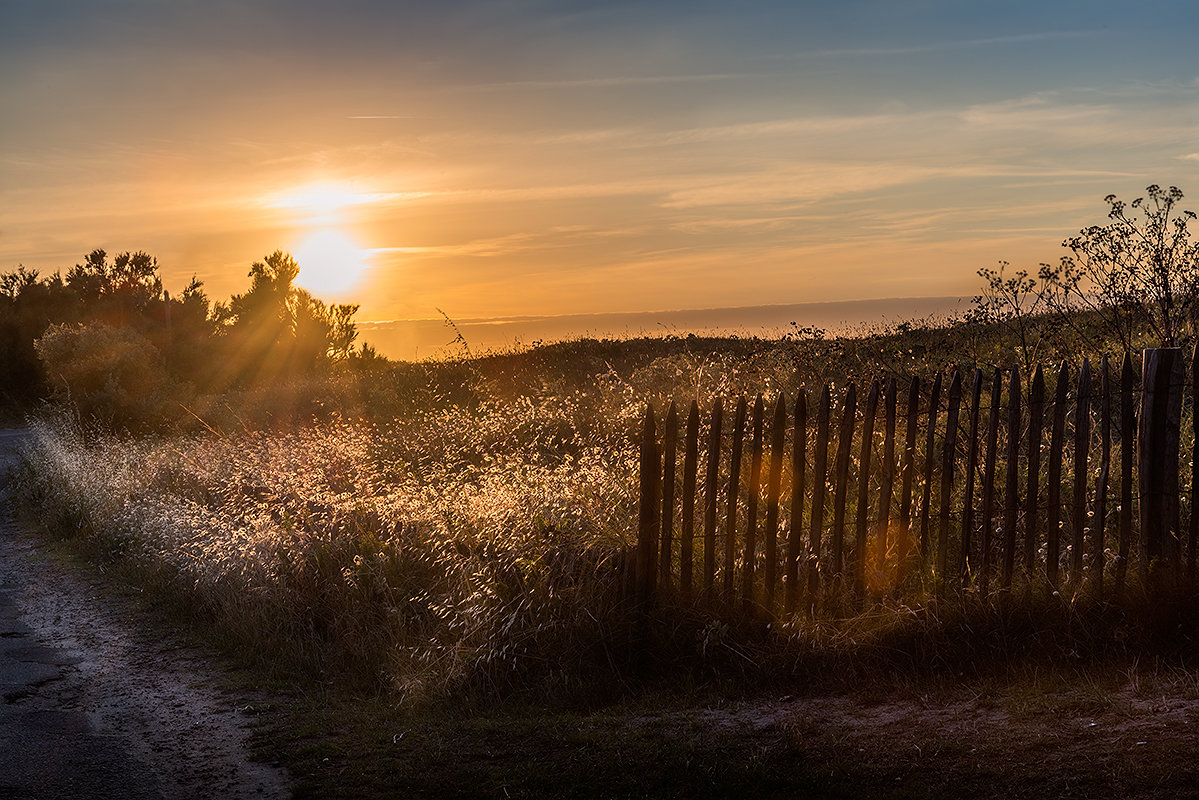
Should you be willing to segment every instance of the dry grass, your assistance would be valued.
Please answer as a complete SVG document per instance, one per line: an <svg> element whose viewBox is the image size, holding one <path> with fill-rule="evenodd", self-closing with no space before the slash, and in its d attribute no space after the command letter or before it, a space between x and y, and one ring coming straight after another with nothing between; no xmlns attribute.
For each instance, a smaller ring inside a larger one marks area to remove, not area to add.
<svg viewBox="0 0 1199 800"><path fill-rule="evenodd" d="M337 685L378 689L399 700L519 693L589 697L649 672L673 680L760 685L762 681L856 682L933 673L979 673L1011 661L1127 658L1145 652L1196 650L1192 598L1184 593L1166 603L1128 594L1120 600L1055 596L1041 588L986 603L969 594L934 603L925 573L913 574L904 595L838 621L790 620L775 626L689 605L660 608L650 621L643 658L631 657L635 620L625 600L623 562L637 519L637 456L633 442L645 402L695 396L706 406L714 396L783 391L874 373L927 376L973 340L971 352L999 353L1003 345L972 327L876 332L856 339L576 342L515 354L423 365L377 365L345 384L316 421L296 426L282 413L262 429L253 423L271 403L259 398L196 431L133 438L83 429L69 417L50 414L35 423L21 488L50 528L81 541L94 554L215 627L226 641L272 668ZM336 408L373 412L361 420L339 416Z"/></svg>
<svg viewBox="0 0 1199 800"><path fill-rule="evenodd" d="M627 603L622 566L636 516L636 459L628 438L581 432L570 404L546 398L474 409L449 408L399 419L391 425L341 421L281 433L201 434L132 438L85 432L62 416L36 422L21 486L49 528L79 539L95 557L121 565L137 581L214 623L225 641L276 669L342 686L377 689L400 703L453 696L479 698L514 692L577 699L603 693L631 677L755 687L789 681L840 687L949 674L983 676L1026 663L1069 664L1120 661L1150 653L1188 658L1199 649L1193 597L1184 591L1150 598L1135 587L1118 597L1062 596L1036 585L986 600L970 593L937 599L913 583L914 593L839 619L810 620L801 616L772 625L697 604L666 604L653 613L634 659L635 616Z"/></svg>
<svg viewBox="0 0 1199 800"><path fill-rule="evenodd" d="M542 680L570 680L587 665L608 663L622 620L618 557L632 510L635 461L626 450L577 445L572 452L513 452L513 434L522 424L522 413L496 410L466 417L449 410L390 428L341 422L281 434L249 433L234 437L204 434L136 439L87 434L61 417L35 423L22 486L51 528L80 537L94 554L135 568L139 577L216 619L231 640L269 660L346 685L380 685L409 698L446 695L467 688L505 689ZM529 409L526 418L553 419L553 412Z"/></svg>

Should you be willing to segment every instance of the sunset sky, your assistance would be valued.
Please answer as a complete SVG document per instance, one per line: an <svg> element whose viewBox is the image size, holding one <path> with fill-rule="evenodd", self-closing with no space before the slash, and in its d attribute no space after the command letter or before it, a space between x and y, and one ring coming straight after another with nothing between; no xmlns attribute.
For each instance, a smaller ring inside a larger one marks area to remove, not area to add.
<svg viewBox="0 0 1199 800"><path fill-rule="evenodd" d="M324 299L360 301L362 320L458 317L617 312L973 293L979 266L1057 261L1062 238L1104 218L1107 193L1133 198L1149 183L1178 184L1199 207L1199 3L882 1L876 2L224 2L2 0L0 15L0 268L68 269L93 248L148 251L158 257L170 290L197 274L217 300L246 287L248 266L276 248L298 255L302 280ZM342 266L337 276L319 272L329 259Z"/></svg>

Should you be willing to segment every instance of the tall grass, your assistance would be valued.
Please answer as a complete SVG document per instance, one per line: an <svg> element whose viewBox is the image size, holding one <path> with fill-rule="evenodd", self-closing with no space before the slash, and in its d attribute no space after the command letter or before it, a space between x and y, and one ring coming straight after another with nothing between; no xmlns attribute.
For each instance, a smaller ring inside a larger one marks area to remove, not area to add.
<svg viewBox="0 0 1199 800"><path fill-rule="evenodd" d="M1078 653L1116 654L1192 641L1192 598L1165 605L1132 592L1117 602L1033 591L992 602L968 595L936 602L927 594L885 601L850 619L814 622L797 618L767 626L684 605L661 611L650 620L648 641L626 601L624 558L635 536L638 469L634 439L645 404L697 396L705 409L716 396L797 390L874 375L927 376L961 354L967 338L977 354L1004 350L985 330L957 328L871 334L846 340L697 340L615 343L575 342L513 354L435 364L373 366L326 397L328 404L306 424L294 425L295 415L270 416L271 404L258 397L251 412L227 406L220 420L198 409L206 424L171 434L131 437L87 429L70 415L47 414L35 422L19 487L48 527L74 539L160 596L172 598L243 652L284 672L345 686L380 689L400 700L515 691L596 691L649 664L665 675L772 677L909 673L938 667L978 668L1034 650L1067 659ZM648 659L631 657L634 637L648 643Z"/></svg>
<svg viewBox="0 0 1199 800"><path fill-rule="evenodd" d="M556 440L557 411L548 405L467 413L451 409L392 426L338 421L282 434L192 435L136 439L86 433L63 416L36 421L21 485L50 527L77 536L93 554L133 569L139 578L216 621L231 642L278 665L343 684L384 686L410 698L474 688L504 689L546 680L569 682L590 667L608 665L621 640L620 558L634 504L635 462L631 449Z"/></svg>

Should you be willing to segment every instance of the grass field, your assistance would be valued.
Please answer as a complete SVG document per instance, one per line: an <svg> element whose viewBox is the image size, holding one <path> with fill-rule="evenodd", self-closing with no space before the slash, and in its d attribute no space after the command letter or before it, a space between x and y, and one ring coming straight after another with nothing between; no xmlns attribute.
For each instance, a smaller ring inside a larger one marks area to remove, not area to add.
<svg viewBox="0 0 1199 800"><path fill-rule="evenodd" d="M175 430L134 437L91 428L64 410L40 415L20 478L24 498L48 529L122 579L142 586L278 685L302 687L307 700L280 711L263 747L285 753L314 797L359 792L470 796L476 786L495 796L551 796L717 796L752 787L817 796L847 796L878 781L913 780L899 750L888 750L875 775L828 739L849 724L855 697L904 704L933 690L951 706L982 685L1017 698L1057 679L1072 693L1119 694L1146 668L1159 684L1188 687L1199 635L1193 600L1185 590L1152 601L1136 586L1117 599L1029 591L1002 599L903 597L839 621L788 620L769 627L677 609L650 619L649 647L634 657L630 642L642 632L625 594L623 557L635 538L637 507L636 431L646 402L797 390L869 376L924 377L953 363L965 367L1015 357L1001 330L960 325L902 328L831 340L809 330L779 340L675 338L618 342L581 341L471 359L415 364L370 363L328 384L292 387L286 405L265 394L207 399ZM773 719L765 741L739 723L695 724L695 707L829 695L851 698L824 730L805 727L806 705ZM643 725L647 704L670 711L668 723ZM1079 359L1087 350L1062 340L1046 351ZM947 742L952 776L970 759ZM641 771L631 777L612 772L612 762ZM465 746L467 768L448 751ZM317 757L344 764L335 775ZM935 714L923 723L936 739Z"/></svg>

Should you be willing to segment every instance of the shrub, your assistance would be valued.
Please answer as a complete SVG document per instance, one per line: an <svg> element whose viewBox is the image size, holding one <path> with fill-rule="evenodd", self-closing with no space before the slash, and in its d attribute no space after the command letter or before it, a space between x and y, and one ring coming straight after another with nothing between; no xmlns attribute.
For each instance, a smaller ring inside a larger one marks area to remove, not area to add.
<svg viewBox="0 0 1199 800"><path fill-rule="evenodd" d="M114 327L103 324L52 325L34 345L50 381L61 397L73 405L82 420L98 420L107 426L142 428L161 422L165 413L169 385L160 353L143 335L128 327Z"/></svg>

